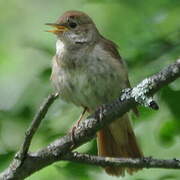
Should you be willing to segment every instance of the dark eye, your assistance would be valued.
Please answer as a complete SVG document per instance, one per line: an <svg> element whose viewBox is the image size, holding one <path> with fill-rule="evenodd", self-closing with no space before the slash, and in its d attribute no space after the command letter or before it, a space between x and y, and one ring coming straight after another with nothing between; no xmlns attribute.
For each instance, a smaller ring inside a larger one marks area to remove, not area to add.
<svg viewBox="0 0 180 180"><path fill-rule="evenodd" d="M69 25L71 28L76 28L77 24L74 22L70 22Z"/></svg>

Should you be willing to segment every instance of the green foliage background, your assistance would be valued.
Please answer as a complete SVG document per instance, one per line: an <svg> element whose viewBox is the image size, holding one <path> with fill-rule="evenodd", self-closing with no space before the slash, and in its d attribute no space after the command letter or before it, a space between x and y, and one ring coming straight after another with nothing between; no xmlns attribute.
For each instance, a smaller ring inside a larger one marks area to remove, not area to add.
<svg viewBox="0 0 180 180"><path fill-rule="evenodd" d="M180 1L178 0L114 0L46 0L0 0L0 170L5 169L20 145L23 139L25 131L31 121L34 114L41 103L48 93L52 91L52 86L49 79L50 74L51 58L55 52L55 36L43 31L48 28L43 25L48 22L54 22L64 11L72 9L81 10L89 14L93 18L102 34L118 44L120 53L124 58L128 65L131 84L134 85L144 78L158 71L162 68L176 60L180 55ZM160 111L154 111L140 106L141 118L133 118L134 128L145 156L151 156L159 158L180 158L180 144L179 140L180 134L180 79L173 83L159 92L156 96L156 98L160 106ZM53 105L47 115L33 140L31 152L45 146L53 140L65 134L78 117L82 109L58 100ZM51 179L56 180L60 179L65 180L85 180L98 179L102 178L106 180L116 179L117 178L108 176L99 168L86 165L65 162L62 162L51 165L26 179L30 180L47 180ZM132 176L128 175L121 179L128 180L165 180L180 179L180 171L175 170L157 169L145 169L140 171ZM96 154L96 145L94 140L82 146L78 151Z"/></svg>

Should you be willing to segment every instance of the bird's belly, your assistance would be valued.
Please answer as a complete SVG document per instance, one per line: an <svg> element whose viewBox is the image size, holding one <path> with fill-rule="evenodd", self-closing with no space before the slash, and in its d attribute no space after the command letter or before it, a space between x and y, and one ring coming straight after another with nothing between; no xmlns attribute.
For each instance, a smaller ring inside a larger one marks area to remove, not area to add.
<svg viewBox="0 0 180 180"><path fill-rule="evenodd" d="M110 102L114 99L120 95L121 87L120 81L120 77L118 73L112 71L107 73L100 73L88 72L80 70L78 71L70 70L66 71L62 69L59 73L58 80L58 89L60 92L60 97L66 101L71 102L79 106L81 106L86 107L90 109L94 109L98 107L99 105Z"/></svg>

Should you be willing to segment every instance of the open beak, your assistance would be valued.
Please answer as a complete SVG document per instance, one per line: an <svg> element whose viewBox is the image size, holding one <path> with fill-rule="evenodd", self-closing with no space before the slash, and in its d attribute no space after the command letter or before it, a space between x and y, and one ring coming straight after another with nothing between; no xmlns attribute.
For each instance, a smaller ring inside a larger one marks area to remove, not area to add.
<svg viewBox="0 0 180 180"><path fill-rule="evenodd" d="M56 34L62 33L68 30L68 28L62 25L61 25L54 23L46 23L45 25L51 26L57 29L52 30L48 30L45 32L50 32Z"/></svg>

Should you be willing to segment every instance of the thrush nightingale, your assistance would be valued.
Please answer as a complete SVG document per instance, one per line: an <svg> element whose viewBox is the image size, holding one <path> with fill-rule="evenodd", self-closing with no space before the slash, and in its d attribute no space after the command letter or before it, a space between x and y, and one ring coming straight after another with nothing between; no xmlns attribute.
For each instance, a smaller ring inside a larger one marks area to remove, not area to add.
<svg viewBox="0 0 180 180"><path fill-rule="evenodd" d="M121 57L118 52L116 44L102 36L99 32L96 26L90 17L85 13L78 11L67 11L54 23L46 23L54 28L54 30L48 30L57 36L56 47L56 53L52 61L52 72L51 79L56 89L60 94L60 98L61 98L68 102L74 103L75 105L83 107L87 112L91 113L99 106L105 103L109 103L119 96L122 89L130 87L127 70L125 65ZM118 157L124 157L139 158L143 156L137 142L127 114L124 115L124 116L118 119L106 127L105 127L97 133L97 144L99 156ZM130 174L138 170L133 168L113 167L108 166L104 169L109 175L122 176L124 175L126 170Z"/></svg>

